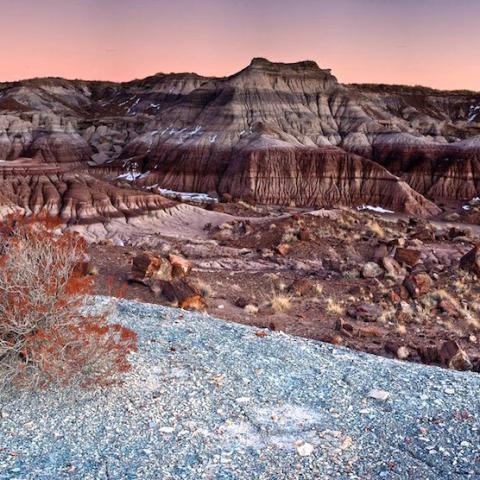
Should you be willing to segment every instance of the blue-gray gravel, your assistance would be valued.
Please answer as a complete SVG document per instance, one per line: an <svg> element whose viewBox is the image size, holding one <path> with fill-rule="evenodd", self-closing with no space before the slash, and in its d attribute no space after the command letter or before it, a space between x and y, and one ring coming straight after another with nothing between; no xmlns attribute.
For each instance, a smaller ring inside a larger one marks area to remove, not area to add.
<svg viewBox="0 0 480 480"><path fill-rule="evenodd" d="M121 386L81 392L70 390L19 395L17 391L0 395L0 479L310 479L480 479L480 376L389 360L279 333L257 336L256 329L174 309L131 302L120 301L113 315L114 319L136 330L139 335L139 352L132 357L134 368ZM110 304L110 299L97 298L97 305Z"/></svg>

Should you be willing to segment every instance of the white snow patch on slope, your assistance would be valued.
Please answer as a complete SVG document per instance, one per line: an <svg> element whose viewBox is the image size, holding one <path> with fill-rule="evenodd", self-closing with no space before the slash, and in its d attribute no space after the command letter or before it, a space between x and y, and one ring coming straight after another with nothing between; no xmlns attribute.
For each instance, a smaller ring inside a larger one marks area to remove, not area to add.
<svg viewBox="0 0 480 480"><path fill-rule="evenodd" d="M178 199L182 201L186 201L202 203L217 203L218 201L217 199L212 197L205 193L187 192L180 192L161 188L157 188L157 191L159 194L168 198Z"/></svg>
<svg viewBox="0 0 480 480"><path fill-rule="evenodd" d="M137 106L140 101L140 98L137 98L135 102L133 103L129 109L128 108L127 114L131 114L134 107L135 108ZM135 114L135 112L132 113Z"/></svg>
<svg viewBox="0 0 480 480"><path fill-rule="evenodd" d="M476 106L472 105L470 108L468 116L467 123L471 123L477 119L477 116L480 116L480 105Z"/></svg>
<svg viewBox="0 0 480 480"><path fill-rule="evenodd" d="M117 179L120 179L128 181L134 181L138 178L142 176L142 174L135 172L128 172L117 177Z"/></svg>
<svg viewBox="0 0 480 480"><path fill-rule="evenodd" d="M368 211L372 211L376 213L394 213L394 211L386 209L382 207L378 206L363 205L358 207L357 208L358 211L363 211L367 210Z"/></svg>

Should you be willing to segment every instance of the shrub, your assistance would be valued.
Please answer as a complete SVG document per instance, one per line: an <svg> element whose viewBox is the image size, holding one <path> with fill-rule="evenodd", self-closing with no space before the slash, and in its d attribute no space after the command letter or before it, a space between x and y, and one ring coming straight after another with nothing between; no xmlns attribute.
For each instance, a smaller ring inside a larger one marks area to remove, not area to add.
<svg viewBox="0 0 480 480"><path fill-rule="evenodd" d="M85 315L85 295L91 293L92 277L85 274L86 243L75 234L59 232L57 223L51 220L9 218L0 228L0 386L12 384L35 388L54 383L63 385L74 384L85 386L96 384L110 384L116 382L121 374L130 368L127 357L129 352L136 349L137 340L134 332L122 326L108 323L107 312L93 315Z"/></svg>

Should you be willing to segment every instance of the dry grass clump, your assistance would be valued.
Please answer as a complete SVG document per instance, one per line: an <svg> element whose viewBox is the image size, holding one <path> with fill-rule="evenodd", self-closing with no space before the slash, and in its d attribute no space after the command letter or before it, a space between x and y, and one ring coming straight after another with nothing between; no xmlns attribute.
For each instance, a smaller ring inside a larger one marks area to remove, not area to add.
<svg viewBox="0 0 480 480"><path fill-rule="evenodd" d="M258 207L249 203L248 203L243 200L238 200L236 204L252 211L257 212L259 211Z"/></svg>
<svg viewBox="0 0 480 480"><path fill-rule="evenodd" d="M203 298L209 298L216 294L215 293L212 287L201 279L196 279L191 282L192 285L198 292Z"/></svg>
<svg viewBox="0 0 480 480"><path fill-rule="evenodd" d="M330 297L326 299L326 308L327 312L332 314L339 315L343 315L345 314L345 310L344 306L342 306L340 302L336 301L334 298Z"/></svg>
<svg viewBox="0 0 480 480"><path fill-rule="evenodd" d="M288 311L292 308L292 298L290 295L286 295L282 293L273 292L269 300L269 303L272 309L276 313L284 313Z"/></svg>
<svg viewBox="0 0 480 480"><path fill-rule="evenodd" d="M0 388L10 385L32 388L40 388L52 384L89 386L95 384L109 384L115 382L119 375L131 368L127 358L130 351L136 350L137 338L134 332L122 326L108 323L107 312L91 315L84 314L85 295L90 293L92 278L84 274L85 243L73 234L56 235L55 230L59 224L50 221L42 223L15 218L10 218L0 229Z"/></svg>
<svg viewBox="0 0 480 480"><path fill-rule="evenodd" d="M395 318L396 310L394 307L389 307L391 308L384 309L378 320L380 322L384 324L390 323L394 322Z"/></svg>
<svg viewBox="0 0 480 480"><path fill-rule="evenodd" d="M356 221L352 216L348 215L344 212L336 219L336 223L339 228L346 230L351 231L352 227L355 225Z"/></svg>
<svg viewBox="0 0 480 480"><path fill-rule="evenodd" d="M405 325L401 323L397 323L395 329L398 334L403 336L406 335L407 331L407 329Z"/></svg>
<svg viewBox="0 0 480 480"><path fill-rule="evenodd" d="M386 238L385 237L385 232L384 230L377 221L373 220L369 220L366 225L366 228L368 232L369 232L376 237L380 239Z"/></svg>
<svg viewBox="0 0 480 480"><path fill-rule="evenodd" d="M430 298L435 301L438 302L445 300L449 302L457 311L460 316L464 319L469 326L475 329L480 329L480 324L479 313L476 308L477 305L474 303L467 305L460 302L447 291L443 289L440 289L435 291L430 294ZM457 280L456 284L461 284L463 287L463 291L470 290L461 280ZM454 329L452 325L452 330Z"/></svg>
<svg viewBox="0 0 480 480"><path fill-rule="evenodd" d="M281 241L281 243L286 244L292 243L298 240L298 233L299 232L294 229L288 228L282 236Z"/></svg>
<svg viewBox="0 0 480 480"><path fill-rule="evenodd" d="M257 314L259 310L257 306L252 304L249 304L244 307L244 312L248 315L253 315Z"/></svg>
<svg viewBox="0 0 480 480"><path fill-rule="evenodd" d="M97 266L90 264L88 264L87 269L87 274L92 276L96 276L99 274L99 270Z"/></svg>

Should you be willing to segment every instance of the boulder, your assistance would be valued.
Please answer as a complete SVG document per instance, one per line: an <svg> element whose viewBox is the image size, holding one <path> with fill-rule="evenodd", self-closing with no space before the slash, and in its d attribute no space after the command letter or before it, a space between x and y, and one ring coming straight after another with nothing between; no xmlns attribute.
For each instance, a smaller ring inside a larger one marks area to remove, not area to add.
<svg viewBox="0 0 480 480"><path fill-rule="evenodd" d="M386 272L388 276L396 280L403 280L406 274L406 271L393 257L387 256L381 260L381 263Z"/></svg>
<svg viewBox="0 0 480 480"><path fill-rule="evenodd" d="M165 258L159 257L148 253L144 253L133 257L132 270L130 280L133 281L137 281L143 283L149 280L161 280L170 281L173 277L173 271L172 264Z"/></svg>
<svg viewBox="0 0 480 480"><path fill-rule="evenodd" d="M355 332L355 329L353 325L340 318L336 322L335 326L335 330L340 332L345 335L349 337L353 336Z"/></svg>
<svg viewBox="0 0 480 480"><path fill-rule="evenodd" d="M198 289L184 280L180 279L171 281L158 280L152 283L155 285L155 291L159 292L166 300L172 304L177 306L182 309L200 311L205 311L207 308L207 304L205 300Z"/></svg>
<svg viewBox="0 0 480 480"><path fill-rule="evenodd" d="M363 266L362 270L362 274L363 278L376 278L382 275L383 271L381 267L376 263L372 262L368 262Z"/></svg>
<svg viewBox="0 0 480 480"><path fill-rule="evenodd" d="M419 298L426 294L430 292L433 286L433 281L427 273L423 272L420 272L407 276L403 284L406 289L411 297L415 299Z"/></svg>
<svg viewBox="0 0 480 480"><path fill-rule="evenodd" d="M438 356L441 363L445 366L452 369L465 371L466 370L471 370L473 366L468 355L460 346L456 341L452 340L447 340L440 345L438 352Z"/></svg>
<svg viewBox="0 0 480 480"><path fill-rule="evenodd" d="M368 322L374 322L379 319L383 312L382 308L378 305L367 304L362 302L361 304L351 305L347 310L348 315L354 319L363 321Z"/></svg>
<svg viewBox="0 0 480 480"><path fill-rule="evenodd" d="M480 245L477 245L472 249L460 259L460 268L464 270L475 274L480 276Z"/></svg>
<svg viewBox="0 0 480 480"><path fill-rule="evenodd" d="M290 245L286 243L282 243L275 248L276 253L277 253L282 256L283 256L287 255L290 250Z"/></svg>
<svg viewBox="0 0 480 480"><path fill-rule="evenodd" d="M185 258L175 254L169 254L168 259L172 267L172 274L173 278L182 278L187 276L192 270L193 264Z"/></svg>
<svg viewBox="0 0 480 480"><path fill-rule="evenodd" d="M420 250L413 249L407 248L403 248L397 247L395 254L395 260L401 264L405 264L412 267L419 261L421 253Z"/></svg>

